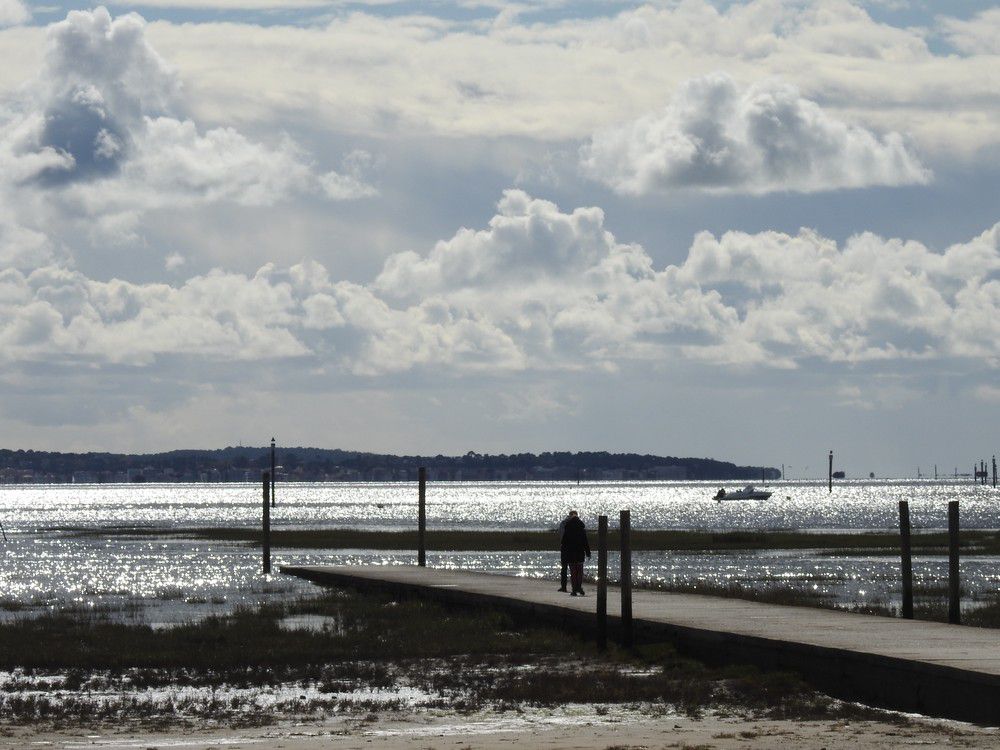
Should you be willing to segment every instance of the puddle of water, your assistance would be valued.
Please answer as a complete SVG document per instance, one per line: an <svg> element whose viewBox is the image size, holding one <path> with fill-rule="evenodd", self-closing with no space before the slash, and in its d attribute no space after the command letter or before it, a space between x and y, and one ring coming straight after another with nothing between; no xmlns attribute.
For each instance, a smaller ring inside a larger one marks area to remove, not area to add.
<svg viewBox="0 0 1000 750"><path fill-rule="evenodd" d="M342 636L345 631L341 618L334 616L311 614L288 615L277 622L282 630L291 631L328 632Z"/></svg>

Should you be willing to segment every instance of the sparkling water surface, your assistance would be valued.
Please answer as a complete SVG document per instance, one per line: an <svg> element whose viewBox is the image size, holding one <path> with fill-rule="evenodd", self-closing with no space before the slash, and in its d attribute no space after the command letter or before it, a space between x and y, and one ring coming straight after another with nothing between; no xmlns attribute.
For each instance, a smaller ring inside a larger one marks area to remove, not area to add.
<svg viewBox="0 0 1000 750"><path fill-rule="evenodd" d="M554 527L570 507L592 522L601 513L616 517L620 509L631 508L633 527L656 529L714 529L872 530L898 528L898 500L909 500L913 528L947 528L947 501L961 500L963 528L1000 528L1000 491L968 481L839 481L831 494L825 482L777 482L766 486L774 495L767 501L716 502L713 497L720 484L701 482L623 482L551 483L547 482L429 483L426 513L429 527L461 529L534 529ZM142 527L256 526L260 523L261 489L255 484L125 485L8 485L0 487L0 519L8 531L63 528ZM272 512L273 527L308 528L404 529L415 526L416 483L303 483L278 485L278 505Z"/></svg>
<svg viewBox="0 0 1000 750"><path fill-rule="evenodd" d="M170 537L122 535L129 528L155 528L168 532L197 527L258 527L261 513L261 490L257 484L137 485L7 485L0 488L0 517L9 538L0 545L0 619L67 607L164 625L315 590L313 585L280 575L262 576L258 549L248 545ZM914 529L946 529L948 500L960 500L962 528L993 529L999 527L1000 491L965 481L838 481L832 493L820 482L776 482L766 488L774 493L768 501L715 502L718 483L668 482L545 483L541 482L431 483L427 491L429 528L496 530L552 529L572 506L593 529L598 514L608 514L615 525L619 509L630 508L634 528L729 530L897 530L899 500L908 500ZM634 554L636 578L673 584L700 583L762 587L786 585L808 589L845 603L896 602L900 561L894 556L839 556L821 551L795 550L703 554L645 552ZM280 484L271 520L274 528L406 529L415 526L416 490L415 483ZM559 556L554 552L428 553L428 564L534 577L553 576ZM414 563L416 555L405 552L277 549L273 564ZM967 555L961 562L967 604L997 592L999 577L996 557ZM937 587L947 581L947 561L942 557L914 558L915 585Z"/></svg>

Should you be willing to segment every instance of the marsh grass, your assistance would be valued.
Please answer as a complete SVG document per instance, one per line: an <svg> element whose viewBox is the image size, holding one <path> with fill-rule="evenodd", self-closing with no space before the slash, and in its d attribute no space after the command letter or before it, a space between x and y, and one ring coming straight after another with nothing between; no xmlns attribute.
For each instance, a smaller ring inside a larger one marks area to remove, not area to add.
<svg viewBox="0 0 1000 750"><path fill-rule="evenodd" d="M11 723L111 724L126 721L148 724L211 720L234 724L259 723L283 717L315 717L345 712L353 715L434 707L461 712L521 710L526 706L554 707L568 702L637 707L656 714L675 709L693 715L709 710L802 718L843 716L856 710L813 691L795 676L765 674L749 668L710 668L678 654L669 644L650 644L628 653L614 647L600 654L590 641L489 608L460 608L384 594L332 590L319 597L266 605L165 630L56 613L0 625L0 669L8 671L0 693L0 713ZM280 621L296 614L336 618L337 628L287 630ZM417 705L391 697L401 687L416 688L424 696ZM388 691L384 697L365 699L356 692L373 689ZM270 691L274 699L260 703L258 695Z"/></svg>
<svg viewBox="0 0 1000 750"><path fill-rule="evenodd" d="M242 669L247 663L262 667L302 665L331 660L388 659L447 656L457 653L491 653L501 649L511 653L560 653L571 647L565 635L552 629L521 626L501 611L454 612L432 602L375 595L331 595L284 604L266 604L256 608L236 608L230 616L216 616L158 631L146 625L109 621L85 612L49 613L0 624L0 668L56 669L60 668L121 669L130 667L187 668L206 670ZM337 617L344 625L335 633L305 629L287 630L279 621L288 614L311 614Z"/></svg>

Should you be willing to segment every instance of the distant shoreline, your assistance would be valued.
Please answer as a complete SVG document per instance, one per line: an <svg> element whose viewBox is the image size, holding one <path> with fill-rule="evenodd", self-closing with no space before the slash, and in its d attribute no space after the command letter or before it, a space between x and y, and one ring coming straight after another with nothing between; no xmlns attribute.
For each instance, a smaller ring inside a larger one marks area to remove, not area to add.
<svg viewBox="0 0 1000 750"><path fill-rule="evenodd" d="M480 454L472 450L462 455L446 456L393 455L307 447L237 447L209 450L180 450L151 454L69 453L0 449L0 482L73 482L77 483L182 482L259 482L263 471L274 469L277 481L415 481L420 468L426 469L429 481L705 480L737 482L775 480L782 476L778 468L762 466L744 466L709 458L679 457L629 453L555 451L538 453Z"/></svg>

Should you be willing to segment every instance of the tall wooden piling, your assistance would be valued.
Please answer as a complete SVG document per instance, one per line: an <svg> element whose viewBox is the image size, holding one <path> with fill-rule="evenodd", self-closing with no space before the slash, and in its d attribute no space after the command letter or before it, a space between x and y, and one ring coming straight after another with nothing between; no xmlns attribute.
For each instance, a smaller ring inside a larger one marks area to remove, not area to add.
<svg viewBox="0 0 1000 750"><path fill-rule="evenodd" d="M832 494L833 465L833 452L834 451L830 450L828 460L828 492Z"/></svg>
<svg viewBox="0 0 1000 750"><path fill-rule="evenodd" d="M426 474L427 472L425 467L418 468L418 565L422 567L426 567Z"/></svg>
<svg viewBox="0 0 1000 750"><path fill-rule="evenodd" d="M597 645L600 650L606 649L607 645L607 578L608 556L608 517L601 514L598 518L598 533L597 538L598 552L597 598L596 605L597 627Z"/></svg>
<svg viewBox="0 0 1000 750"><path fill-rule="evenodd" d="M630 524L630 510L621 510L620 515L620 552L621 568L620 583L622 643L626 648L634 646L634 630L632 610L632 578Z"/></svg>
<svg viewBox="0 0 1000 750"><path fill-rule="evenodd" d="M270 538L270 513L271 489L272 475L266 471L262 473L263 496L262 513L262 570L264 574L271 574Z"/></svg>
<svg viewBox="0 0 1000 750"><path fill-rule="evenodd" d="M992 484L993 488L997 488L997 462L995 454L992 458Z"/></svg>
<svg viewBox="0 0 1000 750"><path fill-rule="evenodd" d="M902 607L902 618L913 619L912 559L911 552L911 541L910 536L911 530L908 501L899 501L899 508L900 540L901 546Z"/></svg>
<svg viewBox="0 0 1000 750"><path fill-rule="evenodd" d="M270 485L271 507L275 507L276 499L275 485L276 479L276 447L275 438L272 436L270 447Z"/></svg>
<svg viewBox="0 0 1000 750"><path fill-rule="evenodd" d="M948 622L954 624L960 624L961 619L960 604L959 546L959 501L950 501L948 505L949 549L949 601Z"/></svg>

